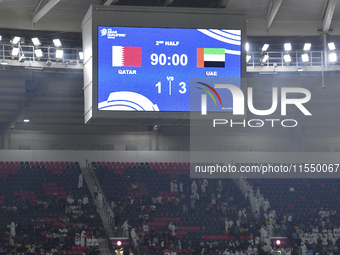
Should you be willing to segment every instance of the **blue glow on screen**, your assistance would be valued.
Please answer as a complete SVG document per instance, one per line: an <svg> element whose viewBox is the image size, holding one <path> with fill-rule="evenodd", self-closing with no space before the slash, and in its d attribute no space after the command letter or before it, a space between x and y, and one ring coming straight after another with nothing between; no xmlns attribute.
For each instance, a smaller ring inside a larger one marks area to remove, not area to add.
<svg viewBox="0 0 340 255"><path fill-rule="evenodd" d="M151 28L121 27L110 27L98 26L98 110L126 111L186 111L199 111L199 109L190 109L190 82L190 78L241 78L241 30L193 29ZM233 102L229 101L224 107L231 107ZM198 93L196 90L191 93Z"/></svg>

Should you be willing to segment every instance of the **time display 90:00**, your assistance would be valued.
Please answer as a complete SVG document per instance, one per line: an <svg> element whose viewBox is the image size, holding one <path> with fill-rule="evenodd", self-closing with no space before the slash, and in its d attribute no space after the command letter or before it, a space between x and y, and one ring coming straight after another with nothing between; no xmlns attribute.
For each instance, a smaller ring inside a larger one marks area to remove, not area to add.
<svg viewBox="0 0 340 255"><path fill-rule="evenodd" d="M165 56L167 55L163 53L159 54L153 53L150 57L152 66L153 65L157 65L158 64L162 66L168 65L179 66L177 65L186 66L188 63L188 58L186 54L180 54L182 55L176 54L171 55L173 56Z"/></svg>

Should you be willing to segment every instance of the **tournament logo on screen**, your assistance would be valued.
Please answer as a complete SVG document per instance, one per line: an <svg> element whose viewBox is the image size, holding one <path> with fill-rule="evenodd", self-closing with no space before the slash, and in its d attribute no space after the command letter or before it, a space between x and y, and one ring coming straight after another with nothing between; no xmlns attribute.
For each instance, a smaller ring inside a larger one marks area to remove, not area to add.
<svg viewBox="0 0 340 255"><path fill-rule="evenodd" d="M197 48L197 67L201 68L206 67L225 67L225 49L223 48Z"/></svg>
<svg viewBox="0 0 340 255"><path fill-rule="evenodd" d="M141 67L141 55L142 55L141 51L141 47L132 47L116 46L112 46L112 66L115 67L124 67L122 66L129 67Z"/></svg>

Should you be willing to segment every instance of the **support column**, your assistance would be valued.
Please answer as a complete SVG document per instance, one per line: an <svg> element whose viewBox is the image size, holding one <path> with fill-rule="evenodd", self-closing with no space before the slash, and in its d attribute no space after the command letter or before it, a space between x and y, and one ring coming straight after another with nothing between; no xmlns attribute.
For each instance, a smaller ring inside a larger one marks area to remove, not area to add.
<svg viewBox="0 0 340 255"><path fill-rule="evenodd" d="M328 48L327 39L327 35L325 32L323 35L324 52L324 67L327 68L328 66Z"/></svg>

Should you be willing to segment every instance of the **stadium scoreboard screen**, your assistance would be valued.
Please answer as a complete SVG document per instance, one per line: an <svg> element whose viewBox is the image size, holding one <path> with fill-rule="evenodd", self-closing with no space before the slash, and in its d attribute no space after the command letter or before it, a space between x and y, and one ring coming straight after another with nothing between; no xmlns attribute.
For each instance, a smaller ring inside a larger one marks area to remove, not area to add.
<svg viewBox="0 0 340 255"><path fill-rule="evenodd" d="M85 123L93 123L96 118L167 118L172 119L179 118L181 112L189 119L189 112L201 110L198 106L195 110L190 104L190 96L195 92L190 90L190 79L195 78L236 78L241 79L244 74L245 66L243 55L244 27L244 15L230 15L220 10L215 10L211 13L206 13L200 9L198 13L187 13L182 10L177 13L173 11L166 13L165 8L158 8L132 11L121 7L109 8L103 6L90 9L83 22L84 66ZM225 100L224 109L229 109L233 102ZM191 21L179 25L175 23L182 19ZM202 24L202 17L207 17ZM237 86L242 86L241 81ZM163 24L165 20L167 25Z"/></svg>
<svg viewBox="0 0 340 255"><path fill-rule="evenodd" d="M125 111L163 111L167 112L176 111L190 112L190 78L204 78L208 77L221 78L241 78L241 30L205 29L183 29L161 28L113 27L98 26L98 110Z"/></svg>

